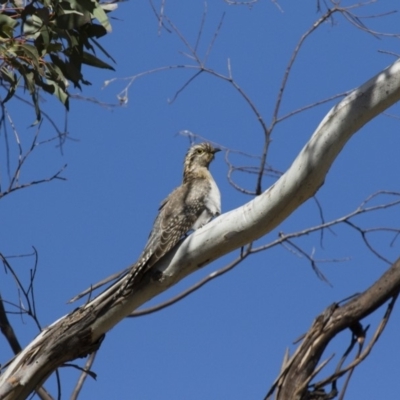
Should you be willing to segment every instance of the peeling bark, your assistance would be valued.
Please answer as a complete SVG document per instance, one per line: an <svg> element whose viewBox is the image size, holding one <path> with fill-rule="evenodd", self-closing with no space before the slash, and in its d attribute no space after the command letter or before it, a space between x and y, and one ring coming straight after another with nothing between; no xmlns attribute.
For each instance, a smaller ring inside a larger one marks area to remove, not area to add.
<svg viewBox="0 0 400 400"><path fill-rule="evenodd" d="M133 292L124 297L115 298L115 294L124 281L124 277L91 301L63 317L44 330L13 360L0 378L0 399L23 399L43 383L52 372L66 362L86 355L98 349L106 332L127 316L138 307L206 264L265 235L277 226L304 202L314 195L323 184L330 167L348 140L364 125L400 99L400 61L395 63L355 90L334 107L328 113L286 173L272 186L253 200L239 208L222 215L188 237L149 271ZM348 321L362 318L372 307L362 307L359 298L342 307L335 308L331 315L318 317L306 340L311 340L308 351L312 350L312 354L302 355L295 371L287 370L293 375L286 375L287 386L282 388L279 399L290 399L301 398L301 394L291 397L295 390L308 379L328 340L327 331L334 336L339 330L347 327ZM366 294L363 301L375 305L376 299Z"/></svg>
<svg viewBox="0 0 400 400"><path fill-rule="evenodd" d="M363 318L372 313L391 299L395 300L400 292L400 257L372 286L342 306L335 302L325 309L315 320L293 356L287 360L279 377L267 395L266 400L276 388L277 390L276 400L328 399L329 394L316 394L316 390L308 387L322 355L328 344L337 334L346 329L350 329L354 337L359 343L363 343L365 339L365 331L360 322ZM326 384L317 385L317 389L332 382L336 388L336 379L351 369L347 368L338 370L331 379L326 379ZM353 362L355 367L362 359L362 353ZM377 331L375 343L381 331Z"/></svg>

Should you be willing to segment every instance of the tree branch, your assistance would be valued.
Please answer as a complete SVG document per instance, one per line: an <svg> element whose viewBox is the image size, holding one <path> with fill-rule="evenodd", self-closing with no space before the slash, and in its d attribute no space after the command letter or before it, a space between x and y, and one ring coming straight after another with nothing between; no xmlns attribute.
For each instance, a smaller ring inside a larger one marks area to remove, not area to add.
<svg viewBox="0 0 400 400"><path fill-rule="evenodd" d="M388 309L371 342L364 352L360 352L352 363L344 369L339 368L332 376L325 380L311 386L322 396L321 388L325 385L332 382L333 390L336 389L336 379L352 369L366 357L378 339L388 320L395 301L400 291L400 257L371 287L342 306L334 303L324 310L314 321L299 347L291 358L285 362L284 369L264 399L268 399L274 391L278 388L277 400L291 399L292 400L299 400L318 397L311 397L316 393L309 390L309 383L316 374L317 365L325 349L332 339L340 332L346 329L350 329L354 337L361 345L364 341L366 329L363 329L359 321L376 310L391 299ZM318 371L323 368L318 366ZM351 349L355 342L349 347Z"/></svg>
<svg viewBox="0 0 400 400"><path fill-rule="evenodd" d="M148 272L130 294L116 298L115 294L124 283L124 277L91 301L58 320L41 332L10 364L8 368L0 377L0 398L6 399L25 398L57 368L66 362L93 352L99 348L106 332L127 316L135 309L182 279L210 262L265 235L277 226L302 204L314 195L323 184L330 167L349 139L364 125L400 99L400 60L355 90L334 107L328 113L286 173L272 186L258 197L239 208L220 216L179 243L176 248L165 257ZM358 312L358 319L366 314ZM333 321L330 315L327 321Z"/></svg>

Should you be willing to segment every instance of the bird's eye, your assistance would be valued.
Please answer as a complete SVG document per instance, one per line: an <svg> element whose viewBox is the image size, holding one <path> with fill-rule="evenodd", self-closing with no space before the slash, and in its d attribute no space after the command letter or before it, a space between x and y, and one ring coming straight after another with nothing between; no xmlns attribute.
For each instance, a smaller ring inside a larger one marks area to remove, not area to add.
<svg viewBox="0 0 400 400"><path fill-rule="evenodd" d="M198 149L196 150L197 154L203 154L204 152L204 150L202 149Z"/></svg>

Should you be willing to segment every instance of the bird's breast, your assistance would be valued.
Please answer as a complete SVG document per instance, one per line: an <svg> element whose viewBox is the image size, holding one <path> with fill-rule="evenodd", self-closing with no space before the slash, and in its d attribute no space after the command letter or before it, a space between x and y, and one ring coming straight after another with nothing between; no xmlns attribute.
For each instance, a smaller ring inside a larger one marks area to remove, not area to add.
<svg viewBox="0 0 400 400"><path fill-rule="evenodd" d="M213 178L212 177L210 181L209 180L210 188L208 195L207 195L205 200L205 204L208 209L212 214L213 215L217 215L221 213L221 197L220 192Z"/></svg>

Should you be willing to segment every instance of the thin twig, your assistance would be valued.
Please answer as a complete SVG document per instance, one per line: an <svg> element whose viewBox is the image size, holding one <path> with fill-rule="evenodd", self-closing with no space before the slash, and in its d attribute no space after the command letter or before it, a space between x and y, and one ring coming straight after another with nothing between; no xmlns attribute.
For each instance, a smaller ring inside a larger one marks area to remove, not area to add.
<svg viewBox="0 0 400 400"><path fill-rule="evenodd" d="M95 380L96 376L92 376L93 372L90 371L93 364L94 363L97 352L92 352L89 356L82 370L82 372L74 389L72 394L71 395L70 400L75 400L77 399L85 381L88 375L91 375Z"/></svg>
<svg viewBox="0 0 400 400"><path fill-rule="evenodd" d="M250 243L242 253L232 262L226 266L218 270L213 272L186 290L176 296L172 298L167 301L155 306L133 312L128 318L141 316L150 314L165 308L172 305L181 300L216 278L221 276L231 270L239 264L250 254L252 243Z"/></svg>
<svg viewBox="0 0 400 400"><path fill-rule="evenodd" d="M13 187L9 187L5 192L0 193L0 199L13 192L38 184L50 182L54 180L61 180L65 181L67 179L66 178L59 176L64 170L67 166L67 164L66 164L52 176L48 178L41 179L33 181L23 184L17 184L19 185Z"/></svg>

